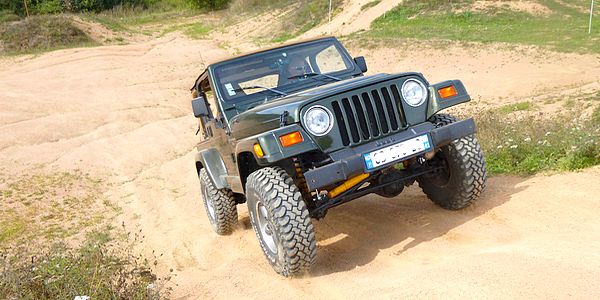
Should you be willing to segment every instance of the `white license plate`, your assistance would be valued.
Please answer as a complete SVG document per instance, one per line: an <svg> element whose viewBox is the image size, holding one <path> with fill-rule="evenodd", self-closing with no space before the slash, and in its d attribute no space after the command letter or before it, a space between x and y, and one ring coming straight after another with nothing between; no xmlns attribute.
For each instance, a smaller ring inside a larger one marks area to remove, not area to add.
<svg viewBox="0 0 600 300"><path fill-rule="evenodd" d="M427 134L419 136L381 149L369 153L363 154L364 159L368 170L373 169L392 162L397 161L417 153L431 149L431 144Z"/></svg>

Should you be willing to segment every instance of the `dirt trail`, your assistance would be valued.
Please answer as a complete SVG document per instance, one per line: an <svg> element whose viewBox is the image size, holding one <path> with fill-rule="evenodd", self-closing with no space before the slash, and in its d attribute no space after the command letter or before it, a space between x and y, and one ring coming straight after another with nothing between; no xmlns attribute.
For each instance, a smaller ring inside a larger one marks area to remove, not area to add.
<svg viewBox="0 0 600 300"><path fill-rule="evenodd" d="M381 0L378 4L363 10L363 6L373 1L367 0L350 0L345 3L342 11L333 17L330 25L328 22L320 26L318 26L308 31L301 36L301 38L307 38L324 35L333 35L337 36L341 35L345 35L362 30L366 30L369 29L371 22L396 6L402 2L402 0Z"/></svg>
<svg viewBox="0 0 600 300"><path fill-rule="evenodd" d="M473 207L457 212L447 212L435 206L416 188L409 188L398 200L369 196L333 210L323 221L315 221L318 243L318 261L308 278L284 279L275 274L263 257L250 224L245 206L240 206L240 224L230 237L218 237L212 232L201 204L198 182L193 165L196 121L191 115L188 88L206 62L229 55L210 40L191 41L173 34L156 40L127 45L55 51L32 58L9 58L0 60L0 170L10 174L38 168L57 170L78 168L98 176L103 176L113 185L107 196L123 205L124 213L115 223L142 230L146 237L140 251L163 253L159 261L159 271L164 275L173 267L174 298L291 298L393 298L416 297L439 298L600 298L597 282L600 270L600 168L549 176L491 178L483 199ZM424 45L372 50L352 47L352 55L366 55L372 73L419 69L433 81L454 78L464 79L471 93L482 102L487 98L496 105L562 89L597 88L600 77L598 57L529 51L512 51L496 47L452 48L453 56L443 55L449 51Z"/></svg>

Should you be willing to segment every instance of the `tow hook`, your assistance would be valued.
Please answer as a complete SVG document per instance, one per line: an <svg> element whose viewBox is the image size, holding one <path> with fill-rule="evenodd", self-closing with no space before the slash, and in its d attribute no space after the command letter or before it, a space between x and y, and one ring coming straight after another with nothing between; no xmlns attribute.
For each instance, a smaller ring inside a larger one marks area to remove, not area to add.
<svg viewBox="0 0 600 300"><path fill-rule="evenodd" d="M417 162L422 165L428 160L431 160L435 155L435 151L431 151L417 157Z"/></svg>

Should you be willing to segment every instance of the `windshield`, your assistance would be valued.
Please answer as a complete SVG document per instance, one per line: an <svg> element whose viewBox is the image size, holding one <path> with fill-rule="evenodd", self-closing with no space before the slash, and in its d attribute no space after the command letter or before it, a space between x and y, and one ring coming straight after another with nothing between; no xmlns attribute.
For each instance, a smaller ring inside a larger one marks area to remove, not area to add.
<svg viewBox="0 0 600 300"><path fill-rule="evenodd" d="M215 65L214 71L218 86L225 101L231 103L246 101L266 100L284 95L290 91L300 89L304 89L330 82L338 78L336 77L316 74L341 74L353 70L354 65L335 40L319 40L319 41L290 46L253 54Z"/></svg>

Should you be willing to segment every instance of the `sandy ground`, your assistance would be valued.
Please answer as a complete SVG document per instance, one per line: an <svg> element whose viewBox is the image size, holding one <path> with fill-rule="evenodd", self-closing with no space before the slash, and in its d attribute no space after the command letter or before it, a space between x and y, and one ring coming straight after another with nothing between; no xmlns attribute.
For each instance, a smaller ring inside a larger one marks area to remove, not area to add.
<svg viewBox="0 0 600 300"><path fill-rule="evenodd" d="M125 212L114 223L141 230L146 238L139 251L162 253L158 267L163 276L173 269L173 297L181 299L210 298L230 299L235 298L374 298L600 298L600 217L600 168L591 168L580 172L529 177L492 177L483 198L474 206L458 212L445 211L435 206L416 188L410 188L396 200L370 196L332 210L324 220L314 221L318 240L318 260L308 277L285 280L274 273L264 258L251 228L245 206L239 206L240 224L232 236L220 237L212 232L203 208L193 162L196 122L192 115L188 89L207 61L229 55L216 42L207 40L191 41L173 34L156 40L127 45L55 51L32 58L5 58L0 60L0 166L4 173L19 173L34 169L67 170L77 168L106 179L112 184L107 196L121 204ZM412 51L416 46L369 50L352 46L353 55L366 55L373 73L383 71L420 70L433 81L460 77L479 101L497 105L563 89L597 88L600 77L599 60L594 56L511 50L490 46L475 48L455 46L450 56L446 50L432 47Z"/></svg>

